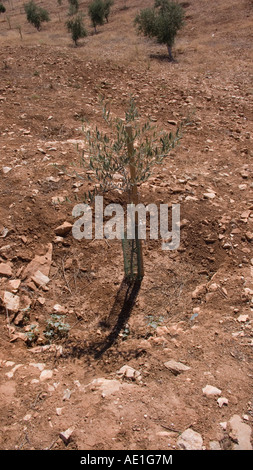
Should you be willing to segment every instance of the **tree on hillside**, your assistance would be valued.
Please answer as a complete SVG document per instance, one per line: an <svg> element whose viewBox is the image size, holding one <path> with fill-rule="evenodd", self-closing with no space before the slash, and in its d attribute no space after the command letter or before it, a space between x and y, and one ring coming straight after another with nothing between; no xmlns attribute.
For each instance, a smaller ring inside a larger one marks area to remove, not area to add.
<svg viewBox="0 0 253 470"><path fill-rule="evenodd" d="M184 11L182 6L178 2L167 0L155 0L154 8L146 8L140 11L136 17L134 22L138 33L150 38L156 38L158 43L167 45L169 56L169 60L173 62L172 47L178 30L182 28L184 21Z"/></svg>
<svg viewBox="0 0 253 470"><path fill-rule="evenodd" d="M79 9L79 0L68 0L69 4L69 15L71 16L77 13Z"/></svg>
<svg viewBox="0 0 253 470"><path fill-rule="evenodd" d="M71 32L71 35L74 42L77 47L77 43L78 39L82 38L87 36L87 32L84 25L83 20L83 16L80 14L74 18L67 21L66 24L68 31Z"/></svg>
<svg viewBox="0 0 253 470"><path fill-rule="evenodd" d="M5 6L1 3L0 4L0 13L5 13L6 11L6 10Z"/></svg>
<svg viewBox="0 0 253 470"><path fill-rule="evenodd" d="M114 3L114 0L104 0L104 14L107 24L108 22L108 20L110 13L111 8Z"/></svg>
<svg viewBox="0 0 253 470"><path fill-rule="evenodd" d="M31 0L31 1L23 5L27 16L27 21L36 27L37 31L41 29L41 23L50 21L48 11L38 6Z"/></svg>
<svg viewBox="0 0 253 470"><path fill-rule="evenodd" d="M89 4L88 13L89 15L92 23L96 33L96 29L97 25L102 25L104 24L105 16L105 8L104 1L102 0L94 0Z"/></svg>

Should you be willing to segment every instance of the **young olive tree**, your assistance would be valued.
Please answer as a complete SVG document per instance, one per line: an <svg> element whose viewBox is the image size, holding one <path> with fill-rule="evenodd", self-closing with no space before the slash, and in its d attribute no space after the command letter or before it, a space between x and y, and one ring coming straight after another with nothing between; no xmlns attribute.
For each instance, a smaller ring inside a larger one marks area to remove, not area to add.
<svg viewBox="0 0 253 470"><path fill-rule="evenodd" d="M0 13L5 13L6 11L6 10L5 6L1 3L0 4Z"/></svg>
<svg viewBox="0 0 253 470"><path fill-rule="evenodd" d="M107 23L109 22L109 17L111 10L112 5L113 7L114 1L115 0L104 0L104 16Z"/></svg>
<svg viewBox="0 0 253 470"><path fill-rule="evenodd" d="M66 24L68 30L71 34L73 40L76 46L78 45L77 42L78 40L87 36L87 32L84 25L83 20L83 16L80 14L75 17L67 21Z"/></svg>
<svg viewBox="0 0 253 470"><path fill-rule="evenodd" d="M79 9L79 0L68 0L69 4L69 15L71 16L77 13Z"/></svg>
<svg viewBox="0 0 253 470"><path fill-rule="evenodd" d="M98 195L111 191L117 190L128 194L129 204L138 204L138 186L148 180L154 166L161 164L181 138L181 124L174 134L163 131L158 131L150 121L141 124L136 106L132 97L124 118L112 117L109 107L105 105L103 109L103 116L108 131L101 131L97 127L93 130L89 129L85 131L85 145L80 161L81 172L80 177L84 179L87 177L92 187L84 196L85 201L92 201ZM134 235L130 242L123 237L123 249L126 274L126 257L128 261L128 272L131 278L134 278L133 267L133 259L138 267L138 276L143 278L143 264L138 225L135 219Z"/></svg>
<svg viewBox="0 0 253 470"><path fill-rule="evenodd" d="M28 22L35 26L38 31L42 28L41 27L42 22L46 22L50 21L48 11L40 7L33 2L33 0L30 0L28 3L24 4L24 8L26 13L27 19Z"/></svg>
<svg viewBox="0 0 253 470"><path fill-rule="evenodd" d="M146 8L140 11L134 21L138 33L150 38L155 38L159 44L164 44L168 47L169 61L173 61L172 49L177 33L182 27L184 23L184 11L182 6L178 2L167 0L155 0L153 8Z"/></svg>
<svg viewBox="0 0 253 470"><path fill-rule="evenodd" d="M96 33L97 31L96 27L99 25L103 25L105 20L105 8L104 1L102 0L93 0L89 5L88 9L88 13Z"/></svg>

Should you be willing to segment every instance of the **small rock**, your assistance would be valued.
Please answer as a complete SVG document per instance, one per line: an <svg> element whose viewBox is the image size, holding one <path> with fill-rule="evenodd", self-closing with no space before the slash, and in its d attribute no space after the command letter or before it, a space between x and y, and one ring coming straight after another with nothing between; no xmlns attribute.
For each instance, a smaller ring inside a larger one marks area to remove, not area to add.
<svg viewBox="0 0 253 470"><path fill-rule="evenodd" d="M49 276L44 275L39 269L31 278L37 286L42 287L47 285L50 280L48 277Z"/></svg>
<svg viewBox="0 0 253 470"><path fill-rule="evenodd" d="M199 298L202 294L206 293L206 284L204 284L206 283L202 284L196 287L196 288L192 293L192 298L195 299Z"/></svg>
<svg viewBox="0 0 253 470"><path fill-rule="evenodd" d="M59 304L55 304L53 307L53 310L59 314L64 314L66 312L65 307Z"/></svg>
<svg viewBox="0 0 253 470"><path fill-rule="evenodd" d="M202 450L203 442L202 436L198 433L194 431L190 428L187 428L178 439L177 444L181 449L186 450Z"/></svg>
<svg viewBox="0 0 253 470"><path fill-rule="evenodd" d="M217 450L222 450L220 445L218 441L210 441L209 444L209 449L212 450L216 451Z"/></svg>
<svg viewBox="0 0 253 470"><path fill-rule="evenodd" d="M51 370L46 369L42 371L40 375L40 381L45 381L52 378L53 374L53 371Z"/></svg>
<svg viewBox="0 0 253 470"><path fill-rule="evenodd" d="M56 412L57 416L61 416L62 412L62 408L56 408Z"/></svg>
<svg viewBox="0 0 253 470"><path fill-rule="evenodd" d="M3 169L2 170L4 174L10 173L9 172L13 169L11 167L5 166L1 168Z"/></svg>
<svg viewBox="0 0 253 470"><path fill-rule="evenodd" d="M69 400L71 396L72 392L71 390L67 389L64 391L63 397L63 401Z"/></svg>
<svg viewBox="0 0 253 470"><path fill-rule="evenodd" d="M252 450L251 439L251 428L248 424L244 423L239 415L234 415L229 421L230 430L229 433L230 438L234 441L233 448L233 450Z"/></svg>
<svg viewBox="0 0 253 470"><path fill-rule="evenodd" d="M11 277L12 275L12 268L10 264L11 263L0 263L0 276L7 277Z"/></svg>
<svg viewBox="0 0 253 470"><path fill-rule="evenodd" d="M51 200L53 204L58 205L56 204L60 204L64 202L65 202L66 198L62 196L53 196Z"/></svg>
<svg viewBox="0 0 253 470"><path fill-rule="evenodd" d="M5 290L3 294L1 297L4 307L10 312L16 313L19 310L20 300L19 296L13 294L13 293L6 291Z"/></svg>
<svg viewBox="0 0 253 470"><path fill-rule="evenodd" d="M249 316L245 314L243 315L244 314L240 315L237 319L238 322L242 322L243 323L248 321L249 317Z"/></svg>
<svg viewBox="0 0 253 470"><path fill-rule="evenodd" d="M62 439L65 444L68 444L74 431L74 426L73 426L69 428L65 431L60 433L59 435L61 439Z"/></svg>
<svg viewBox="0 0 253 470"><path fill-rule="evenodd" d="M66 221L61 225L59 226L55 229L55 234L58 236L64 237L65 236L72 230L72 224Z"/></svg>
<svg viewBox="0 0 253 470"><path fill-rule="evenodd" d="M15 280L11 280L8 282L8 286L10 290L10 291L14 293L17 292L18 289L21 283L22 282L18 279L13 279Z"/></svg>
<svg viewBox="0 0 253 470"><path fill-rule="evenodd" d="M176 362L175 360L171 360L165 363L164 362L165 367L169 369L174 375L177 375L183 372L190 370L190 367L187 366L180 362Z"/></svg>
<svg viewBox="0 0 253 470"><path fill-rule="evenodd" d="M102 393L102 397L105 397L119 391L121 383L117 380L110 380L102 378L98 378L96 379L95 379L89 384L92 390L100 389Z"/></svg>
<svg viewBox="0 0 253 470"><path fill-rule="evenodd" d="M141 379L141 373L133 368L127 365L126 365L122 367L121 368L116 374L122 377L125 377L132 380L140 381Z"/></svg>
<svg viewBox="0 0 253 470"><path fill-rule="evenodd" d="M246 232L245 235L246 239L250 242L252 242L253 240L253 232Z"/></svg>
<svg viewBox="0 0 253 470"><path fill-rule="evenodd" d="M216 387L214 387L210 385L205 385L207 386L202 389L204 395L209 396L214 396L219 395L221 394L221 390Z"/></svg>
<svg viewBox="0 0 253 470"><path fill-rule="evenodd" d="M215 193L210 191L211 192L208 192L203 194L204 198L209 199L213 199L217 196L216 195Z"/></svg>
<svg viewBox="0 0 253 470"><path fill-rule="evenodd" d="M219 397L221 398L218 398L217 402L220 408L224 405L228 405L228 399L224 397Z"/></svg>

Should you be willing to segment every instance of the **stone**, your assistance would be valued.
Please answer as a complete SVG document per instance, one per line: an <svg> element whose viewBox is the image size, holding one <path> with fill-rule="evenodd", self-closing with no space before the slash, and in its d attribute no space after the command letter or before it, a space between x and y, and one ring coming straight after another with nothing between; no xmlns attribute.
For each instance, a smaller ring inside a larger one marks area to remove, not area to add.
<svg viewBox="0 0 253 470"><path fill-rule="evenodd" d="M217 196L216 195L215 193L210 191L211 192L204 193L203 195L205 199L213 199Z"/></svg>
<svg viewBox="0 0 253 470"><path fill-rule="evenodd" d="M102 397L106 397L118 391L119 391L121 383L117 380L111 380L102 378L98 378L96 379L95 379L89 384L92 390L97 390L97 389L101 390Z"/></svg>
<svg viewBox="0 0 253 470"><path fill-rule="evenodd" d="M42 287L47 285L50 280L48 276L44 275L39 269L31 278L37 286Z"/></svg>
<svg viewBox="0 0 253 470"><path fill-rule="evenodd" d="M39 271L45 276L49 276L51 266L52 258L52 244L50 243L47 247L47 252L43 255L36 255L31 262L27 265L22 274L22 279L26 279L30 280L32 276L33 276Z"/></svg>
<svg viewBox="0 0 253 470"><path fill-rule="evenodd" d="M187 450L202 450L203 442L202 436L198 433L190 428L187 428L177 440L177 444L180 449Z"/></svg>
<svg viewBox="0 0 253 470"><path fill-rule="evenodd" d="M210 385L206 385L202 390L204 395L209 396L207 397L212 396L210 397L215 396L216 396L221 394L221 390L216 387Z"/></svg>
<svg viewBox="0 0 253 470"><path fill-rule="evenodd" d="M240 315L237 319L237 321L243 323L248 321L249 320L249 316L247 314L244 314Z"/></svg>
<svg viewBox="0 0 253 470"><path fill-rule="evenodd" d="M13 294L13 293L6 291L4 291L1 297L2 302L4 307L10 312L16 313L19 310L20 300L19 296Z"/></svg>
<svg viewBox="0 0 253 470"><path fill-rule="evenodd" d="M216 451L217 450L222 450L220 445L218 441L210 441L209 444L209 449L212 450Z"/></svg>
<svg viewBox="0 0 253 470"><path fill-rule="evenodd" d="M251 439L251 428L248 424L244 423L239 415L233 415L228 424L229 424L229 437L234 441L233 446L233 450L252 450Z"/></svg>
<svg viewBox="0 0 253 470"><path fill-rule="evenodd" d="M55 234L58 236L64 237L65 236L72 230L72 224L66 221L61 225L59 226L55 229Z"/></svg>
<svg viewBox="0 0 253 470"><path fill-rule="evenodd" d="M21 282L19 279L15 279L13 280L9 280L8 285L9 290L14 293L19 289Z"/></svg>
<svg viewBox="0 0 253 470"><path fill-rule="evenodd" d="M199 298L202 294L206 293L206 284L204 283L196 287L196 288L192 293L192 298L195 299Z"/></svg>
<svg viewBox="0 0 253 470"><path fill-rule="evenodd" d="M10 264L11 263L0 263L0 276L7 277L11 277L12 275L12 268Z"/></svg>
<svg viewBox="0 0 253 470"><path fill-rule="evenodd" d="M61 314L67 313L66 312L66 311L65 307L59 304L55 304L53 307L53 309L56 313Z"/></svg>
<svg viewBox="0 0 253 470"><path fill-rule="evenodd" d="M5 166L1 168L3 169L2 170L4 174L10 173L9 172L13 169L11 167Z"/></svg>
<svg viewBox="0 0 253 470"><path fill-rule="evenodd" d="M73 426L69 428L65 431L60 433L59 435L61 439L62 439L65 444L68 444L70 440L75 428L73 427L75 426Z"/></svg>
<svg viewBox="0 0 253 470"><path fill-rule="evenodd" d="M224 405L228 405L228 399L224 397L221 397L217 399L217 402L220 408Z"/></svg>
<svg viewBox="0 0 253 470"><path fill-rule="evenodd" d="M253 232L246 232L245 235L246 239L250 242L252 242L253 240Z"/></svg>
<svg viewBox="0 0 253 470"><path fill-rule="evenodd" d="M189 367L184 364L180 362L176 362L175 360L171 360L169 361L164 363L165 367L171 371L174 375L177 375L183 372L190 370L190 367Z"/></svg>
<svg viewBox="0 0 253 470"><path fill-rule="evenodd" d="M120 377L124 377L133 380L140 381L141 379L141 373L133 368L127 365L126 365L122 367L121 368L117 373Z"/></svg>
<svg viewBox="0 0 253 470"><path fill-rule="evenodd" d="M40 381L43 381L41 382L51 379L53 375L53 371L51 370L46 369L42 371L40 375Z"/></svg>

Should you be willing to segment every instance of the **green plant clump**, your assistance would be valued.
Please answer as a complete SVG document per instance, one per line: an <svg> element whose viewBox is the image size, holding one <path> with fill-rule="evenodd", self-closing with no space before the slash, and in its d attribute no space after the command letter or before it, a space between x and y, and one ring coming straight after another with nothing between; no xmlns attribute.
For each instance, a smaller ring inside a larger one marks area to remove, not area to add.
<svg viewBox="0 0 253 470"><path fill-rule="evenodd" d="M66 323L63 321L65 317L66 316L62 315L52 314L50 318L48 319L46 329L44 333L45 338L50 342L53 341L65 338L68 336L70 325Z"/></svg>
<svg viewBox="0 0 253 470"><path fill-rule="evenodd" d="M167 0L155 0L154 7L152 8L146 8L140 11L136 17L134 22L138 33L150 38L155 38L158 43L167 45L170 61L174 61L172 54L172 49L177 33L182 27L184 23L184 11L182 6L178 2Z"/></svg>
<svg viewBox="0 0 253 470"><path fill-rule="evenodd" d="M6 10L5 6L1 3L0 4L0 13L5 13L6 11Z"/></svg>
<svg viewBox="0 0 253 470"><path fill-rule="evenodd" d="M25 4L24 5L25 12L27 17L27 21L33 25L38 31L41 29L41 23L50 21L48 11L43 8L42 8L37 5L31 0L31 1Z"/></svg>
<svg viewBox="0 0 253 470"><path fill-rule="evenodd" d="M67 21L66 24L68 30L71 34L73 41L77 47L77 43L78 39L83 38L87 36L87 32L84 25L83 20L83 16L80 14L75 17Z"/></svg>

